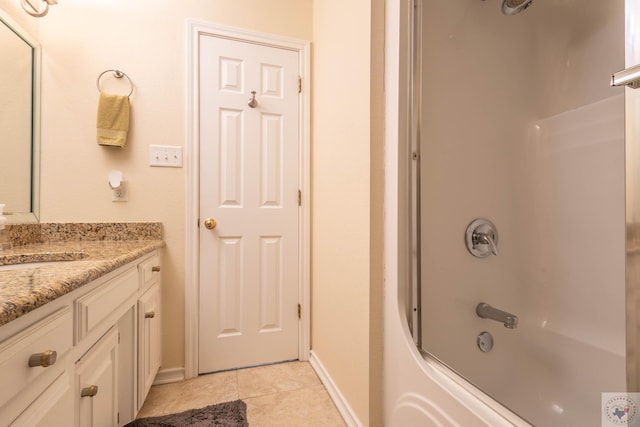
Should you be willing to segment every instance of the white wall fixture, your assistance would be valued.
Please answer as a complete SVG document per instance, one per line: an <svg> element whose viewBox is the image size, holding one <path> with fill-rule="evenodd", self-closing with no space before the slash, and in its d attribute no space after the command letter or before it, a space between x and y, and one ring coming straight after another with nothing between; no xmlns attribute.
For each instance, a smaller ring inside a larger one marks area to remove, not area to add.
<svg viewBox="0 0 640 427"><path fill-rule="evenodd" d="M173 167L182 168L182 147L178 146L150 145L149 148L149 165L153 167Z"/></svg>
<svg viewBox="0 0 640 427"><path fill-rule="evenodd" d="M26 12L30 15L36 17L43 17L48 13L49 9L49 5L55 5L59 2L56 0L21 0L21 5Z"/></svg>
<svg viewBox="0 0 640 427"><path fill-rule="evenodd" d="M111 170L108 175L108 182L110 187L112 191L112 202L124 202L128 201L127 182L122 179L123 177L122 172L118 170Z"/></svg>
<svg viewBox="0 0 640 427"><path fill-rule="evenodd" d="M126 181L122 181L120 185L112 190L112 202L127 202L128 200L128 188L127 183Z"/></svg>

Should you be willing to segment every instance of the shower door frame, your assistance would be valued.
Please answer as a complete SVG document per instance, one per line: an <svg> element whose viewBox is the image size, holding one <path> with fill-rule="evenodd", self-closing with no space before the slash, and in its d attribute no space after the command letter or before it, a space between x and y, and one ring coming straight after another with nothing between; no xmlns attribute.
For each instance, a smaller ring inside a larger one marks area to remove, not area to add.
<svg viewBox="0 0 640 427"><path fill-rule="evenodd" d="M625 132L626 218L625 224L626 228L626 328L627 346L626 353L627 375L627 392L640 392L640 358L638 354L640 339L639 334L640 324L640 186L640 134L640 90L627 87L625 91ZM640 64L640 33L633 29L640 21L640 4L635 0L625 0L625 67L629 68Z"/></svg>

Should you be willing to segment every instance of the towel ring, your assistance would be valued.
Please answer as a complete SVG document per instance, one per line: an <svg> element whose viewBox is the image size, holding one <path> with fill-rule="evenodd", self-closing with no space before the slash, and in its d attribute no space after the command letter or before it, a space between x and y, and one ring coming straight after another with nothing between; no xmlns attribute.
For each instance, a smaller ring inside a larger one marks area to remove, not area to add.
<svg viewBox="0 0 640 427"><path fill-rule="evenodd" d="M130 96L133 92L134 88L133 82L132 81L127 74L122 71L118 69L109 69L111 70L106 70L99 74L99 75L96 81L97 88L100 93L102 92L101 88L100 87L100 80L104 74L109 73L107 72L112 72L114 77L118 79L125 77L128 81L130 85L131 89L128 95L126 96Z"/></svg>

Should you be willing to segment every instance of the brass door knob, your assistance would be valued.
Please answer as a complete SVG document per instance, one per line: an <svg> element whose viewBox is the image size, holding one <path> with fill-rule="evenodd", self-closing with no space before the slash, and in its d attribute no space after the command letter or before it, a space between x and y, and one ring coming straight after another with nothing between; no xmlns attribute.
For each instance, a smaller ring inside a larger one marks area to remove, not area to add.
<svg viewBox="0 0 640 427"><path fill-rule="evenodd" d="M211 230L215 228L217 224L216 220L212 218L207 218L206 220L205 218L204 224L207 229Z"/></svg>

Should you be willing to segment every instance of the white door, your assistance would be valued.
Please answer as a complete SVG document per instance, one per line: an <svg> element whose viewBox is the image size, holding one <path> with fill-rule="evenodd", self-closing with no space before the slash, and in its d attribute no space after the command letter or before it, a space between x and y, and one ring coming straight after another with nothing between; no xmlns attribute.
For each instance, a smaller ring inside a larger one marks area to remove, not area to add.
<svg viewBox="0 0 640 427"><path fill-rule="evenodd" d="M299 274L298 201L299 177L298 52L212 36L201 35L200 42L199 96L200 146L200 197L199 358L199 373L298 359L298 296ZM204 228L206 218L213 218L218 223L214 229ZM255 90L255 104L248 105Z"/></svg>

